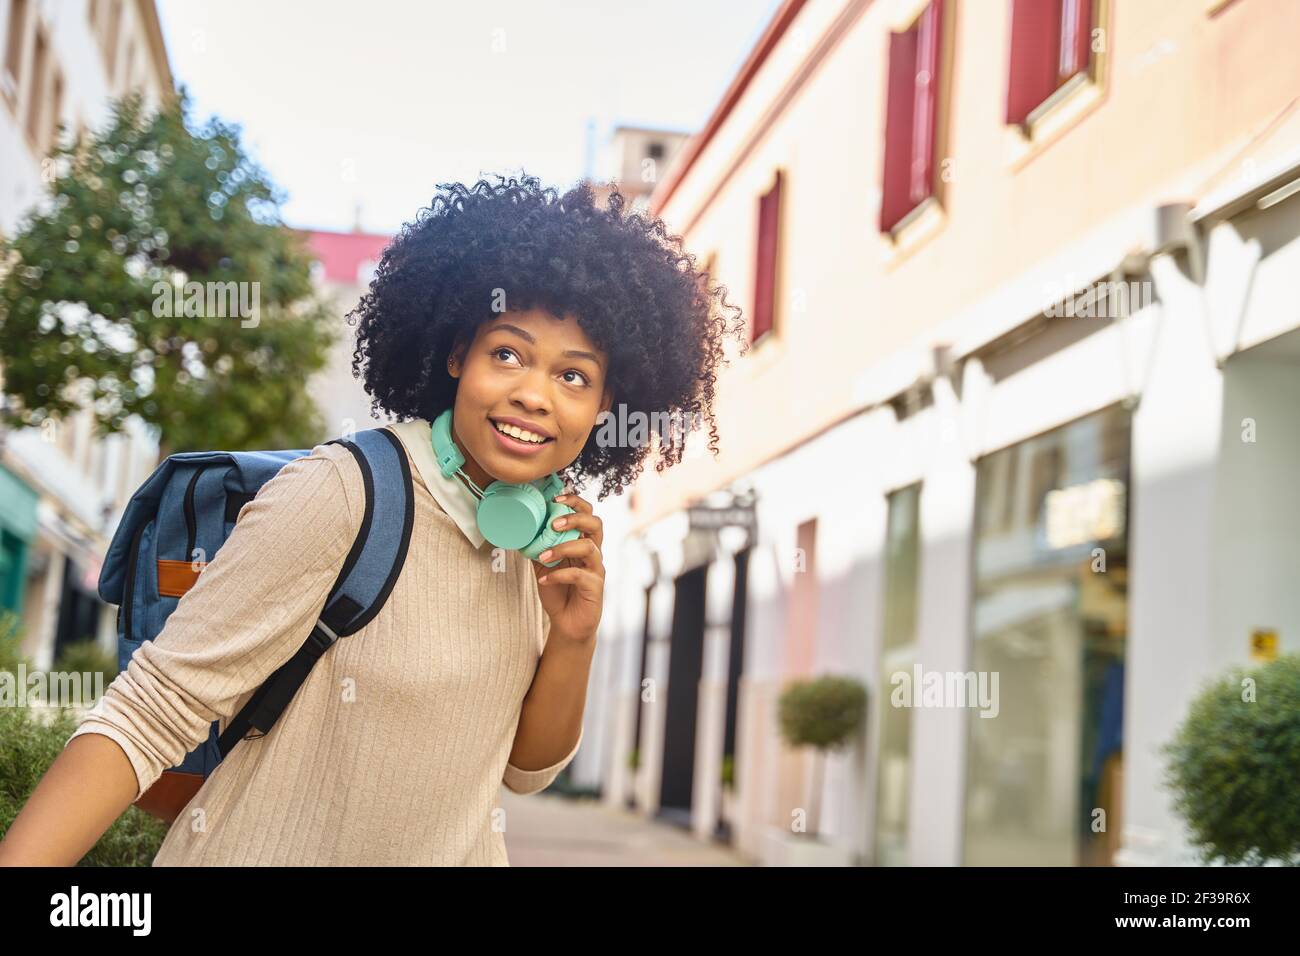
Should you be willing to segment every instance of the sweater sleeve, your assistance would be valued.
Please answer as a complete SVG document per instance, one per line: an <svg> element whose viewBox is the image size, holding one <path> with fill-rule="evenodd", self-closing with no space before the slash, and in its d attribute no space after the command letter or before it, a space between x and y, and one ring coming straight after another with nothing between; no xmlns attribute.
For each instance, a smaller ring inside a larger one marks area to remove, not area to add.
<svg viewBox="0 0 1300 956"><path fill-rule="evenodd" d="M508 762L503 775L503 782L507 788L513 792L524 795L536 793L548 787L558 775L573 759L581 743L585 728L580 728L579 738L570 752L558 762L548 767L530 771L521 769ZM550 624L549 616L543 612L543 649L549 636Z"/></svg>
<svg viewBox="0 0 1300 956"><path fill-rule="evenodd" d="M168 769L208 738L213 720L227 721L243 701L298 650L314 625L357 533L364 510L364 485L350 453L341 447L319 445L307 455L286 463L242 509L228 538L169 615L160 634L140 646L65 743L84 733L97 733L113 739L127 755L137 776L137 800Z"/></svg>
<svg viewBox="0 0 1300 956"><path fill-rule="evenodd" d="M513 792L526 795L538 792L549 786L563 769L572 761L581 743L585 728L581 728L578 740L571 751L558 762L548 767L531 771L523 770L508 762L503 777L503 781L506 787Z"/></svg>

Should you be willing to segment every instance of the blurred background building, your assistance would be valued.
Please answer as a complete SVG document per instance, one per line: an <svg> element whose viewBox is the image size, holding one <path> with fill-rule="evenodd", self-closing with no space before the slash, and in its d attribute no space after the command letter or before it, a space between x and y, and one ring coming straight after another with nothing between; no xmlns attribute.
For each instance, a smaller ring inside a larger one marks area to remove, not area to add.
<svg viewBox="0 0 1300 956"><path fill-rule="evenodd" d="M24 628L23 651L40 667L49 667L66 644L94 637L113 648L115 607L100 602L96 590L101 560L125 502L157 464L158 442L140 422L133 420L128 432L102 439L92 434L93 412L89 409L41 428L0 429L0 607L20 613ZM104 123L111 100L135 89L152 105L174 84L153 0L0 0L0 180L0 233L11 234L39 200L52 169L44 162L62 123L69 134Z"/></svg>
<svg viewBox="0 0 1300 956"><path fill-rule="evenodd" d="M751 350L724 372L718 408L721 458L715 461L696 432L682 466L636 484L627 538L613 555L602 641L615 717L608 729L606 800L688 826L703 840L723 832L745 854L769 864L789 860L792 813L817 800L811 755L787 748L777 733L776 699L788 680L829 673L857 676L871 691L863 744L832 756L820 794L823 861L889 865L1181 863L1190 859L1158 754L1202 682L1233 664L1300 649L1300 517L1287 488L1300 465L1300 309L1300 64L1288 45L1300 29L1300 7L1288 0L1018 0L992 4L935 0L786 0L702 129L655 188L650 205L716 273L747 312ZM998 672L998 719L969 707L892 707L893 674ZM726 766L734 766L735 793L720 785Z"/></svg>
<svg viewBox="0 0 1300 956"><path fill-rule="evenodd" d="M318 292L332 305L332 309L340 318L340 335L331 353L327 367L312 378L310 392L322 415L329 437L382 425L390 419L386 416L375 418L370 411L370 396L365 393L362 383L353 376L351 366L355 344L356 327L347 323L343 317L355 307L366 290L383 251L392 236L365 232L358 226L352 232L339 232L316 230L303 232L307 247L315 259L313 279Z"/></svg>

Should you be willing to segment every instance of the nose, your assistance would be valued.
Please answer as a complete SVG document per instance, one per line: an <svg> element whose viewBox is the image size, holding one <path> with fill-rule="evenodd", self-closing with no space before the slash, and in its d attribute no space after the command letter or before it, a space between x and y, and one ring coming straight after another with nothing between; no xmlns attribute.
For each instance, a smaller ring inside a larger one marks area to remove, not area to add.
<svg viewBox="0 0 1300 956"><path fill-rule="evenodd" d="M511 396L511 403L535 417L549 417L552 412L553 401L551 390L553 386L545 369L535 368L516 380Z"/></svg>

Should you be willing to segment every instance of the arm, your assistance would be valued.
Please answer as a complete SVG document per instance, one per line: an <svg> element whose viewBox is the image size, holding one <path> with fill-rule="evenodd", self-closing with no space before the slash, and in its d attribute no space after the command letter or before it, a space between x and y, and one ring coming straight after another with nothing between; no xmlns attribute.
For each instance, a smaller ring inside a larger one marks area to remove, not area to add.
<svg viewBox="0 0 1300 956"><path fill-rule="evenodd" d="M72 738L46 772L0 843L0 866L72 866L92 848L100 837L137 797L137 777L129 758L115 741L96 733ZM87 780L95 781L97 785L86 787Z"/></svg>
<svg viewBox="0 0 1300 956"><path fill-rule="evenodd" d="M0 865L74 865L138 796L209 736L212 721L229 719L240 704L301 646L320 611L359 526L365 502L348 500L357 486L343 480L336 456L351 457L345 449L329 446L286 464L243 509L231 535L169 616L160 635L142 644L76 729L0 843Z"/></svg>
<svg viewBox="0 0 1300 956"><path fill-rule="evenodd" d="M597 631L603 607L604 567L600 549L603 543L603 524L588 501L575 494L564 494L554 499L574 510L553 522L555 530L579 529L581 537L560 544L542 553L532 565L544 614L544 645L537 673L524 702L504 782L511 791L527 794L546 788L575 755L582 737L582 719ZM562 559L561 567L549 569L542 563L554 557Z"/></svg>
<svg viewBox="0 0 1300 956"><path fill-rule="evenodd" d="M525 698L510 757L503 779L507 788L515 793L530 794L545 789L571 761L580 745L583 731L582 721L595 639L584 642L547 639L532 686Z"/></svg>

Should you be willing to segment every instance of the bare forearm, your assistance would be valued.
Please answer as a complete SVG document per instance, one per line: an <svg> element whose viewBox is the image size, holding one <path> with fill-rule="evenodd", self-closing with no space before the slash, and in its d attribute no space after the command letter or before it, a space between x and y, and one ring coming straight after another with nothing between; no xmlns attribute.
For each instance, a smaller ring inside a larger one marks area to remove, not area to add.
<svg viewBox="0 0 1300 956"><path fill-rule="evenodd" d="M595 640L574 641L552 633L548 640L531 687L523 705L510 758L510 763L522 770L542 769L556 764L574 748L580 735Z"/></svg>
<svg viewBox="0 0 1300 956"><path fill-rule="evenodd" d="M0 843L0 865L23 866L74 866L95 844L103 834L134 801L138 787L136 775L129 758L112 738L96 733L85 733L73 739L49 767Z"/></svg>

